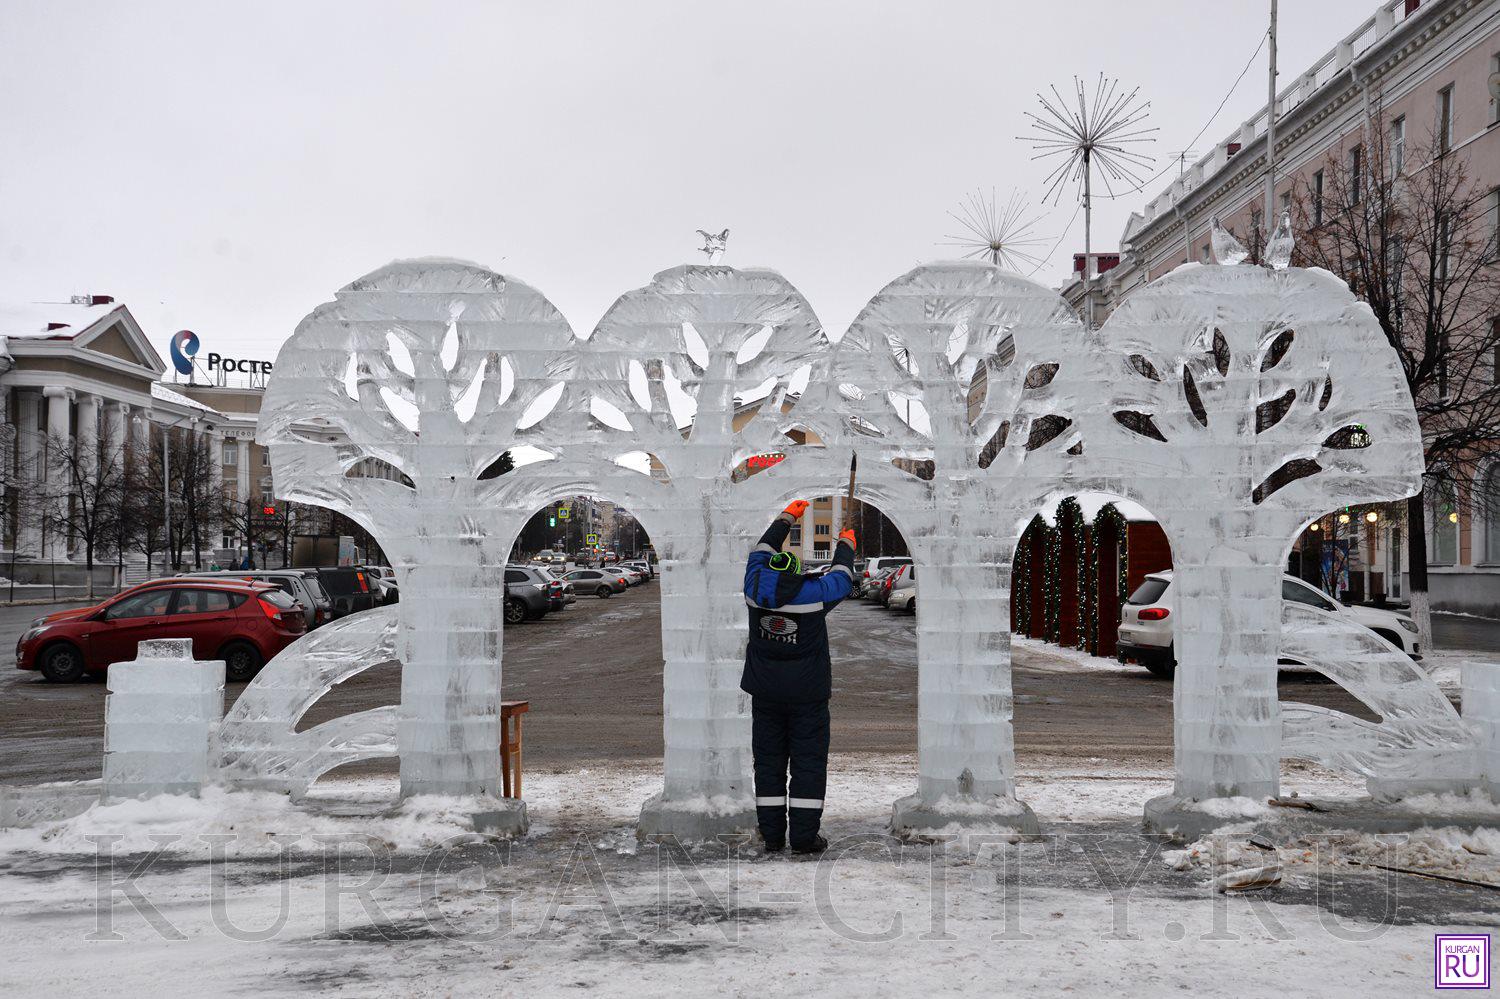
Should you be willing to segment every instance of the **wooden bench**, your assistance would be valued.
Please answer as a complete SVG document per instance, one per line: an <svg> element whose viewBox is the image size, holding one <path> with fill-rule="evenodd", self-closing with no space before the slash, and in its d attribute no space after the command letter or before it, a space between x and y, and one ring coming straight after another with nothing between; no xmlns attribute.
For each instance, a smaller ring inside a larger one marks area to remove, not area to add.
<svg viewBox="0 0 1500 999"><path fill-rule="evenodd" d="M501 734L500 751L502 766L502 791L505 798L521 798L522 791L522 716L529 711L529 701L501 701ZM514 721L514 734L510 727Z"/></svg>

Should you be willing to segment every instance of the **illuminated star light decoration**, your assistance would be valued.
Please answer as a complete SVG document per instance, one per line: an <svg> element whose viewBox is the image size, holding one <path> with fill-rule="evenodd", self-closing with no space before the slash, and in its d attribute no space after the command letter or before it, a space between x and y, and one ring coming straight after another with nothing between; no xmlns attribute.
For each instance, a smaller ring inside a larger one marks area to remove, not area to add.
<svg viewBox="0 0 1500 999"><path fill-rule="evenodd" d="M1031 215L1029 200L1014 190L1003 207L998 201L992 188L988 198L979 190L968 195L960 205L959 211L947 213L967 231L944 236L949 241L941 245L962 247L964 259L987 259L990 263L1014 271L1020 271L1023 265L1032 269L1042 265L1042 257L1033 249L1045 244L1046 240L1034 233L1044 215Z"/></svg>
<svg viewBox="0 0 1500 999"><path fill-rule="evenodd" d="M1151 103L1139 99L1139 88L1123 91L1117 80L1100 75L1090 95L1082 80L1074 77L1074 94L1069 100L1053 85L1050 97L1037 93L1040 110L1025 113L1033 133L1019 137L1031 141L1035 153L1033 160L1062 159L1044 180L1047 189L1042 200L1058 203L1066 186L1073 185L1081 198L1085 221L1085 277L1092 276L1091 226L1093 177L1096 169L1110 199L1142 188L1155 157L1142 148L1155 140L1156 128L1145 126ZM1087 319L1092 327L1092 297L1086 292Z"/></svg>

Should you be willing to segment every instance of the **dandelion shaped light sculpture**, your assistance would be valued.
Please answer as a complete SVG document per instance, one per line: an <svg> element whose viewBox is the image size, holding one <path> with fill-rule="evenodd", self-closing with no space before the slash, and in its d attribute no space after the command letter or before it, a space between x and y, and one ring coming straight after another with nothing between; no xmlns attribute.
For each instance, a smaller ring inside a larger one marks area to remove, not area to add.
<svg viewBox="0 0 1500 999"><path fill-rule="evenodd" d="M1003 207L998 201L992 188L987 199L982 191L977 190L966 197L957 211L947 213L964 231L946 236L944 245L962 248L964 259L981 259L1012 271L1020 271L1023 265L1033 269L1042 263L1042 257L1034 249L1045 244L1045 239L1036 234L1036 228L1043 218L1042 214L1032 214L1028 199L1014 190Z"/></svg>
<svg viewBox="0 0 1500 999"><path fill-rule="evenodd" d="M1022 138L1031 141L1035 153L1032 160L1060 161L1044 180L1047 189L1042 202L1058 203L1065 187L1073 186L1081 196L1085 220L1085 280L1092 276L1091 237L1092 183L1096 168L1109 198L1141 188L1155 157L1144 148L1155 140L1156 128L1146 126L1151 104L1139 98L1139 87L1125 92L1117 80L1100 74L1090 95L1082 79L1075 77L1072 97L1066 97L1053 85L1050 96L1037 94L1040 110L1025 113L1033 131ZM1085 301L1089 326L1093 325L1091 291L1086 284Z"/></svg>

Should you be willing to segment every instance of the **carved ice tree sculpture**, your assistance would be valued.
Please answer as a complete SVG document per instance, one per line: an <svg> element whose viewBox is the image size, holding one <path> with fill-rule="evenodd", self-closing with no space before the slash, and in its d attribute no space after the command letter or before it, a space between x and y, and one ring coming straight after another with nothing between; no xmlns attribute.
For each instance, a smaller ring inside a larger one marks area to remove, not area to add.
<svg viewBox="0 0 1500 999"><path fill-rule="evenodd" d="M865 307L841 342L808 419L828 444L825 478L835 488L852 448L859 456L860 498L879 507L902 531L920 568L918 717L919 775L917 795L897 803L894 827L942 825L958 816L1013 820L1026 811L1015 801L1009 639L1009 590L1012 554L1023 525L1059 481L1075 439L1064 413L1069 402L1050 388L1070 337L1081 335L1081 326L1056 292L985 263L957 262L921 266L890 283Z"/></svg>
<svg viewBox="0 0 1500 999"><path fill-rule="evenodd" d="M377 537L401 577L403 600L396 612L310 635L269 666L225 723L225 777L298 791L339 762L398 752L404 793L497 794L503 564L525 519L550 500L587 492L610 497L635 513L662 558L665 770L664 792L643 808L642 830L695 836L753 822L747 698L738 689L746 630L740 580L750 543L789 498L843 493L851 451L860 457L859 495L897 523L920 566L918 790L892 816L898 831L973 818L1027 828L1035 821L1014 797L1008 607L1013 546L1035 511L1080 488L1115 493L1142 503L1160 518L1173 547L1176 645L1175 736L1178 797L1275 793L1284 734L1275 677L1282 636L1281 572L1293 537L1314 517L1337 505L1403 498L1417 491L1422 458L1416 418L1395 358L1366 307L1325 271L1188 265L1132 294L1099 332L1087 332L1056 293L982 262L923 265L885 286L831 350L808 302L775 271L679 266L619 298L585 342L532 287L466 263L425 259L392 264L351 284L306 318L283 350L261 416L282 496L347 513ZM1473 743L1429 683L1375 649L1334 642L1303 648L1304 629L1288 627L1286 643L1382 714L1378 727L1300 709L1287 712L1287 751L1357 769L1379 783L1463 770ZM338 680L390 655L403 663L402 704L295 732L301 712ZM500 453L527 444L542 458L492 477ZM759 475L738 474L748 457L773 450L788 458Z"/></svg>
<svg viewBox="0 0 1500 999"><path fill-rule="evenodd" d="M646 528L660 557L664 667L665 786L662 798L648 803L642 827L655 831L696 832L706 811L736 811L753 826L748 704L739 686L745 644L744 563L753 539L779 511L769 485L787 472L780 467L737 483L734 470L752 454L787 449L789 389L828 348L818 319L800 293L774 271L691 265L662 272L648 286L626 293L612 305L582 349L578 375L569 386L587 385L596 406L622 431L602 434L604 453L646 452L654 464L649 476L608 463L592 463L602 491L624 503Z"/></svg>
<svg viewBox="0 0 1500 999"><path fill-rule="evenodd" d="M1283 603L1280 656L1317 669L1366 705L1379 719L1372 722L1332 708L1292 702L1282 704L1282 757L1307 760L1367 777L1368 790L1377 798L1399 797L1404 793L1461 791L1473 786L1479 774L1473 733L1435 682L1404 653L1367 628L1323 610L1289 600ZM1464 710L1470 711L1466 687Z"/></svg>
<svg viewBox="0 0 1500 999"><path fill-rule="evenodd" d="M1327 272L1292 268L1278 271L1244 265L1182 267L1127 297L1081 355L1099 362L1067 391L1090 405L1078 412L1090 480L1145 504L1162 522L1173 549L1177 673L1174 696L1177 797L1275 794L1278 788L1281 726L1276 684L1281 621L1281 576L1292 541L1308 522L1337 505L1402 499L1419 489L1422 458L1417 421L1397 360L1366 305Z"/></svg>
<svg viewBox="0 0 1500 999"><path fill-rule="evenodd" d="M397 707L383 706L340 716L298 732L297 726L304 713L330 689L371 667L396 660L397 609L381 608L336 620L300 638L272 659L246 688L225 717L220 732L219 779L230 786L278 790L300 799L322 774L346 763L396 756Z"/></svg>
<svg viewBox="0 0 1500 999"><path fill-rule="evenodd" d="M567 323L547 299L531 287L468 263L433 259L393 263L348 285L304 319L277 359L277 375L266 393L258 439L270 446L280 496L350 515L377 538L396 570L402 594L397 652L403 667L397 732L403 793L500 794L498 747L504 569L512 540L532 508L503 498L517 486L506 476L482 478L505 450L536 438L528 431L556 400L562 382L558 359L568 357L575 340Z"/></svg>

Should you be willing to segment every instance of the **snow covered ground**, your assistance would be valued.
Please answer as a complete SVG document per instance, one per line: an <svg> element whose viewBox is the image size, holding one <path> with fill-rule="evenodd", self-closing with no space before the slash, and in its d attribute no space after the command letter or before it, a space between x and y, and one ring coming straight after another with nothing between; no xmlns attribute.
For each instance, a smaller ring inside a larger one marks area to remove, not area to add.
<svg viewBox="0 0 1500 999"><path fill-rule="evenodd" d="M1262 855L1232 831L1183 850L1139 833L1140 805L1171 786L1168 773L1066 762L1023 773L1019 792L1043 819L1048 835L1016 844L984 837L937 846L899 844L882 833L890 801L912 789L915 760L885 755L835 758L825 828L835 845L821 861L762 856L752 845L676 846L638 843L632 829L640 803L660 786L656 772L607 762L567 772L527 775L532 834L513 845L483 842L468 831L463 810L442 799L410 802L394 814L371 818L337 813L394 794L394 785L375 779L321 786L317 807L293 807L274 795L219 795L107 806L48 829L0 833L0 989L7 995L160 994L318 990L351 995L642 995L1097 993L1159 997L1166 990L1230 997L1319 989L1395 996L1430 987L1433 933L1500 926L1500 892L1349 864L1356 859L1500 884L1500 834L1441 832L1277 844L1284 882L1263 894L1228 897L1211 889L1216 873ZM1291 767L1285 789L1307 795L1357 793L1357 785L1313 767Z"/></svg>

